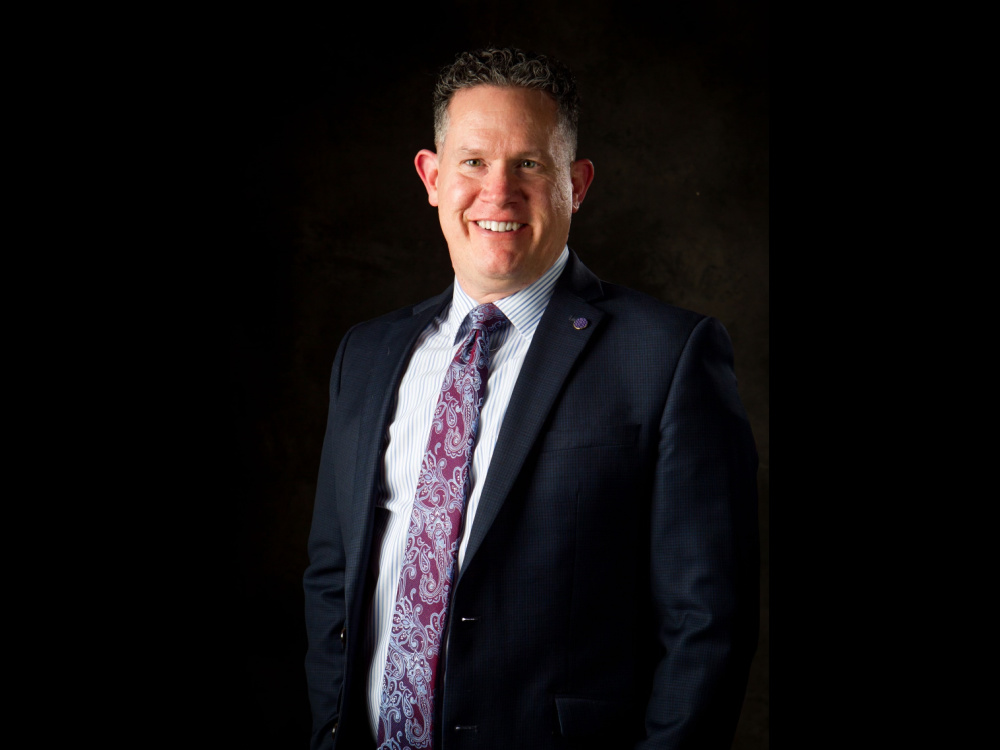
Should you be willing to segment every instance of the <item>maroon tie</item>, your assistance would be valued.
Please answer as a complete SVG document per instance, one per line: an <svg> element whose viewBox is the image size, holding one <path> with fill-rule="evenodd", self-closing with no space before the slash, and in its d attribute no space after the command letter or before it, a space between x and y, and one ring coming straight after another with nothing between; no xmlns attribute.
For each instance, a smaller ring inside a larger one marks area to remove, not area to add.
<svg viewBox="0 0 1000 750"><path fill-rule="evenodd" d="M473 453L488 373L490 354L490 336L507 321L498 307L490 303L472 309L473 325L446 374L432 420L431 433L422 461L407 535L401 575L397 585L387 659L383 679L377 738L379 750L429 749L432 742L436 675L448 612L451 586L456 563Z"/></svg>

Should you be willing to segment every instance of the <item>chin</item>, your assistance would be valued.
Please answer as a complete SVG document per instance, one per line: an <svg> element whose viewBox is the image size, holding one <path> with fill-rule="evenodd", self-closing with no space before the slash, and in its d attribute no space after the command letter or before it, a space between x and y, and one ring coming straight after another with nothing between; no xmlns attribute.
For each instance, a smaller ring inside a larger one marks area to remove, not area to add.
<svg viewBox="0 0 1000 750"><path fill-rule="evenodd" d="M523 269L520 268L514 257L507 256L505 257L494 257L489 259L478 268L479 275L483 278L487 278L499 282L508 282L513 280L523 273Z"/></svg>

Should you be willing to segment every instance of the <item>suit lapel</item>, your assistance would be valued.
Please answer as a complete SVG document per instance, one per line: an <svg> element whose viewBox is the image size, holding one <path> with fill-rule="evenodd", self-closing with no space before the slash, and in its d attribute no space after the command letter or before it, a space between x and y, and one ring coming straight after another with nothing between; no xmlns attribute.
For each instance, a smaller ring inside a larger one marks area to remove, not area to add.
<svg viewBox="0 0 1000 750"><path fill-rule="evenodd" d="M356 490L349 532L344 536L347 541L347 569L357 573L348 580L347 602L360 594L368 564L369 545L363 543L371 538L374 522L375 497L380 473L379 466L387 424L392 417L400 382L416 340L433 318L453 298L450 286L444 293L413 308L412 314L389 324L383 337L372 350L367 387L364 396L357 449L358 453L354 486Z"/></svg>
<svg viewBox="0 0 1000 750"><path fill-rule="evenodd" d="M474 521L460 577L471 561L500 510L544 424L568 374L599 326L604 313L587 302L602 294L600 282L572 253L570 261L558 284L534 335L504 417ZM573 322L581 317L587 320L586 327L577 329Z"/></svg>

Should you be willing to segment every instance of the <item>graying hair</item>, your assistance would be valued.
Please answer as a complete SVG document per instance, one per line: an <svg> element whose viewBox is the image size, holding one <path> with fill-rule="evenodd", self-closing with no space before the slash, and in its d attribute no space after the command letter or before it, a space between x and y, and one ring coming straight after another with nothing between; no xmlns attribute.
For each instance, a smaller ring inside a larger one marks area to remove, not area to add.
<svg viewBox="0 0 1000 750"><path fill-rule="evenodd" d="M440 149L444 141L448 126L448 106L453 96L461 89L482 85L523 88L544 91L552 97L558 106L559 124L565 135L571 159L575 159L580 102L574 76L566 66L553 58L513 48L489 48L459 54L454 62L441 71L434 92L434 116L435 142Z"/></svg>

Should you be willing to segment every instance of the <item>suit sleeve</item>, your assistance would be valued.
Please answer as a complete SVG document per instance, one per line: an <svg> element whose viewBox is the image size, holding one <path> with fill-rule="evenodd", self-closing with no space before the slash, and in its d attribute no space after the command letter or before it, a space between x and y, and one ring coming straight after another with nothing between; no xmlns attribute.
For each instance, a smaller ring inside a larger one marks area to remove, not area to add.
<svg viewBox="0 0 1000 750"><path fill-rule="evenodd" d="M660 424L660 442L653 488L651 520L651 581L654 615L662 657L655 670L652 691L646 714L647 738L636 749L730 748L742 705L751 660L756 648L759 612L759 549L757 515L757 454L747 418L738 395L731 345L726 331L718 321L706 317L694 329L679 359Z"/></svg>
<svg viewBox="0 0 1000 750"><path fill-rule="evenodd" d="M337 442L336 416L341 374L349 333L340 346L332 369L328 418L321 459L311 529L308 544L309 564L304 576L305 609L308 643L306 674L313 721L312 750L332 747L331 730L338 719L340 698L345 668L345 654L340 635L346 620L345 581L345 553L336 498L334 470L334 447Z"/></svg>

